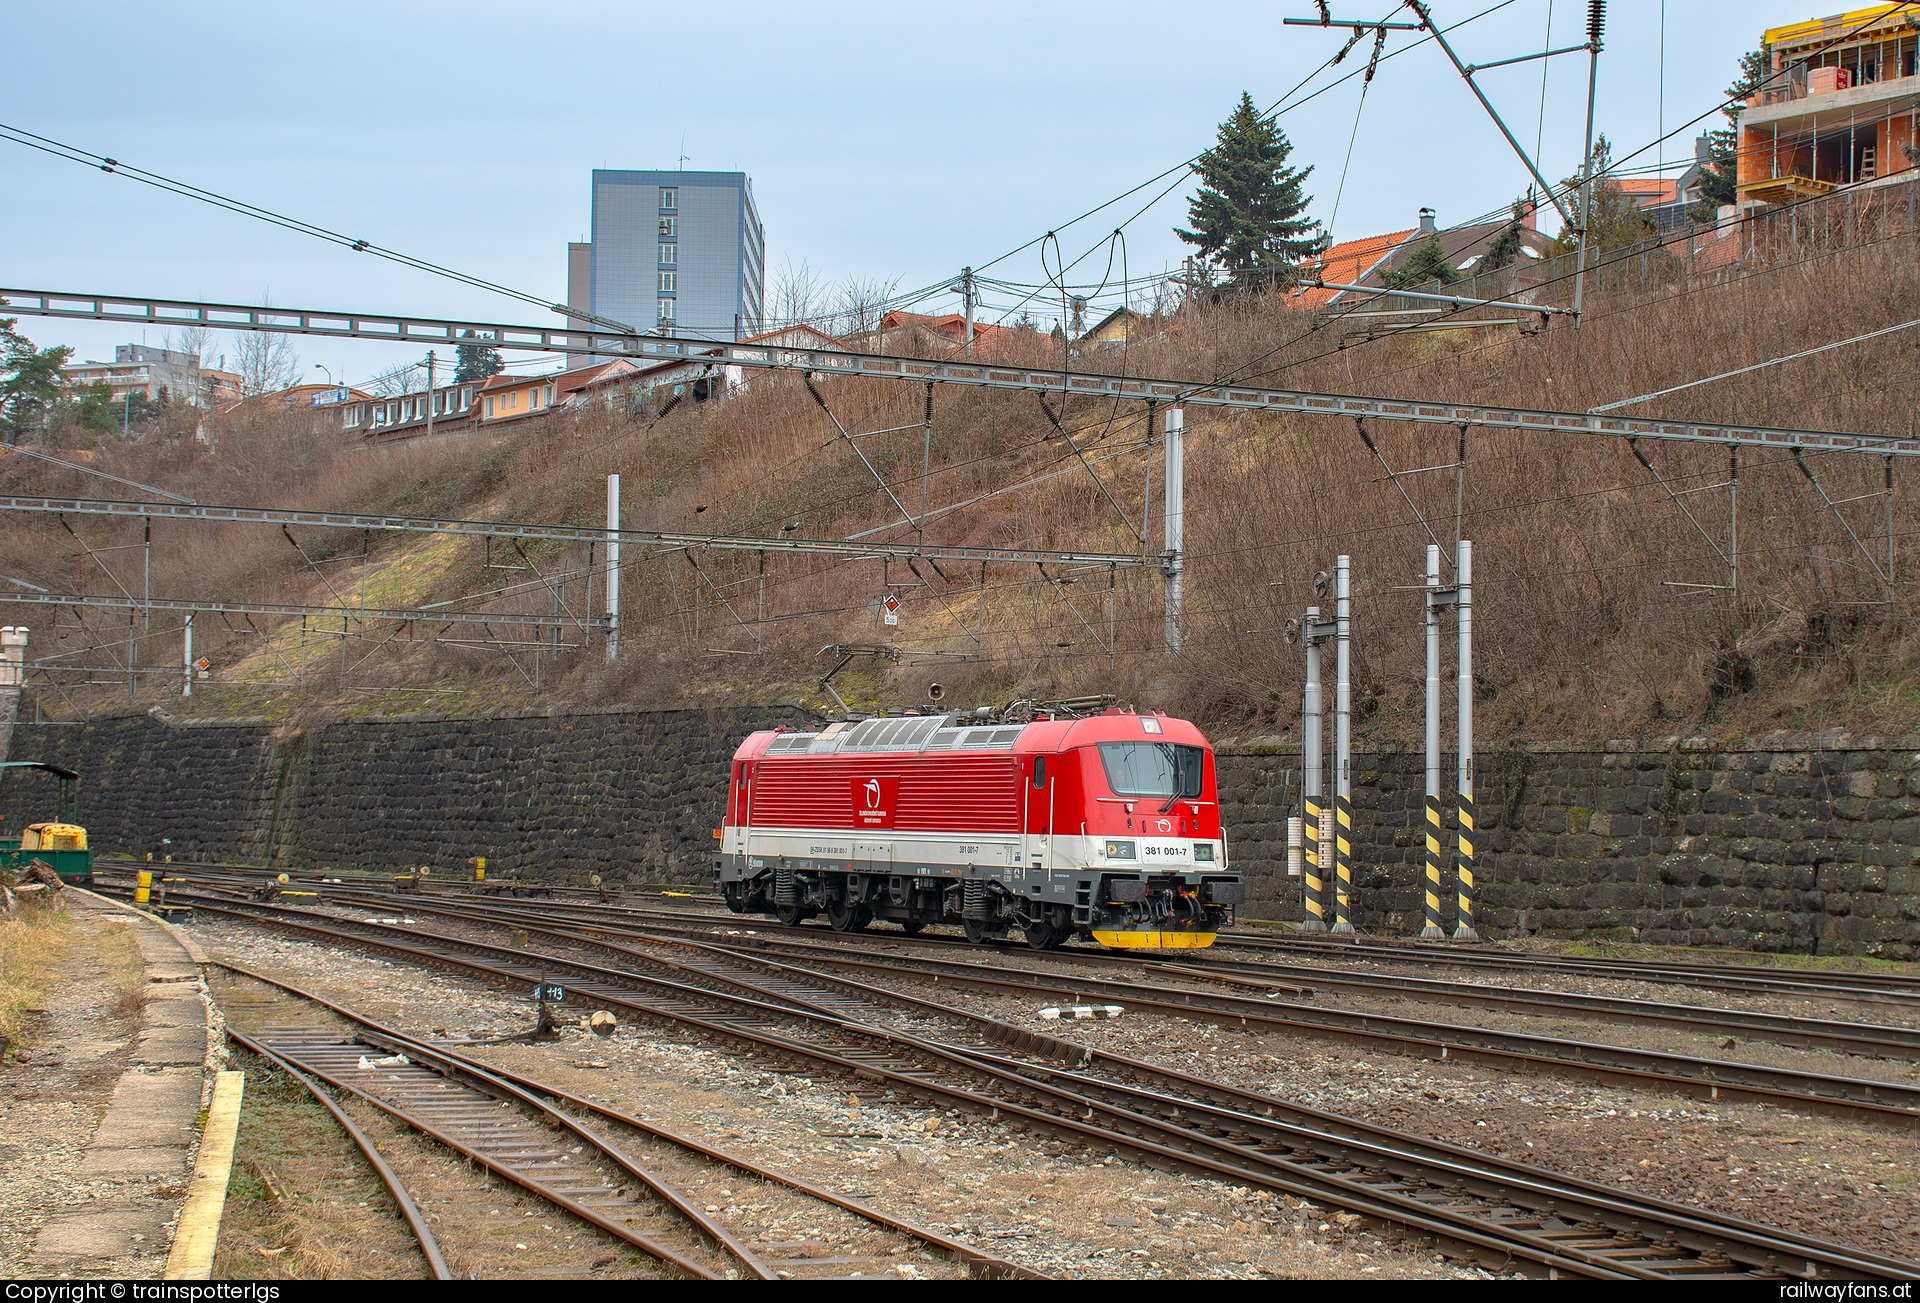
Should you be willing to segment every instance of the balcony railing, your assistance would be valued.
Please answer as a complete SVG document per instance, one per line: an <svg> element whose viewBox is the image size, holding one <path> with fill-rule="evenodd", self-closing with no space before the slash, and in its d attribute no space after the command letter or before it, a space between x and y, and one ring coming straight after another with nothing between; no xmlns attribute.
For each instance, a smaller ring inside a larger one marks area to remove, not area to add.
<svg viewBox="0 0 1920 1303"><path fill-rule="evenodd" d="M1843 93L1832 89L1817 92L1809 90L1808 69L1803 65L1795 65L1770 79L1767 86L1746 100L1747 107L1760 107L1808 99L1818 99L1828 94ZM1908 75L1857 82L1843 90L1854 91L1871 87L1888 96L1920 95L1920 75Z"/></svg>

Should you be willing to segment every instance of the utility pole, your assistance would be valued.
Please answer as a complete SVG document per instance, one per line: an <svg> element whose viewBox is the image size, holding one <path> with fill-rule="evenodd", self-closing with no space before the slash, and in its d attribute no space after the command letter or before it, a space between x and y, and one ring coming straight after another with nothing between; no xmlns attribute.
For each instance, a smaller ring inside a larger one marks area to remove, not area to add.
<svg viewBox="0 0 1920 1303"><path fill-rule="evenodd" d="M965 323L965 351L968 356L972 355L974 347L976 295L974 273L972 267L965 267L962 273L962 289Z"/></svg>
<svg viewBox="0 0 1920 1303"><path fill-rule="evenodd" d="M1181 632L1183 589L1183 462L1184 410L1176 405L1167 411L1165 423L1166 438L1164 524L1165 549L1163 563L1165 579L1165 645L1168 656L1178 656L1181 650Z"/></svg>
<svg viewBox="0 0 1920 1303"><path fill-rule="evenodd" d="M1334 636L1335 622L1321 620L1319 606L1308 606L1300 626L1306 661L1302 716L1302 770L1305 915L1301 930L1311 933L1326 932L1325 907L1325 873L1328 862L1328 839L1323 836L1324 826L1323 784L1326 770L1323 756L1324 730L1320 645Z"/></svg>
<svg viewBox="0 0 1920 1303"><path fill-rule="evenodd" d="M605 571L605 607L607 619L605 645L607 662L612 663L618 660L619 630L620 477L617 473L607 476L607 537Z"/></svg>
<svg viewBox="0 0 1920 1303"><path fill-rule="evenodd" d="M1351 907L1353 815L1352 804L1350 641L1351 636L1350 557L1342 554L1336 558L1335 579L1336 612L1335 617L1336 677L1335 704L1335 908L1336 920L1331 930L1335 934L1352 934Z"/></svg>
<svg viewBox="0 0 1920 1303"><path fill-rule="evenodd" d="M185 618L183 634L183 676L182 693L183 697L191 697L194 670L193 641L193 617L190 612Z"/></svg>
<svg viewBox="0 0 1920 1303"><path fill-rule="evenodd" d="M1589 92L1586 115L1585 148L1582 167L1578 233L1579 237L1573 302L1574 322L1578 329L1582 306L1592 212L1591 204L1595 102L1598 56L1601 51L1604 32L1606 0L1590 0L1587 29L1590 60Z"/></svg>
<svg viewBox="0 0 1920 1303"><path fill-rule="evenodd" d="M427 360L427 376L428 382L426 398L426 433L430 438L433 432L436 352L430 349Z"/></svg>
<svg viewBox="0 0 1920 1303"><path fill-rule="evenodd" d="M1440 661L1438 607L1436 600L1440 584L1440 548L1435 544L1426 548L1425 585L1426 687L1425 716L1425 824L1424 893L1425 925L1420 936L1424 939L1445 939L1441 924L1441 763L1440 750L1441 716L1439 699Z"/></svg>
<svg viewBox="0 0 1920 1303"><path fill-rule="evenodd" d="M26 649L29 633L28 626L0 626L0 762L8 758L12 733L26 679Z"/></svg>
<svg viewBox="0 0 1920 1303"><path fill-rule="evenodd" d="M1458 865L1458 915L1454 940L1479 941L1474 925L1473 910L1475 894L1475 836L1473 758L1473 683L1471 637L1472 542L1462 539L1457 544L1456 571L1456 609L1458 628Z"/></svg>
<svg viewBox="0 0 1920 1303"><path fill-rule="evenodd" d="M931 447L933 429L934 383L929 381L925 387L923 427L923 466L920 522L916 524L916 532L924 533L924 521L930 509Z"/></svg>
<svg viewBox="0 0 1920 1303"><path fill-rule="evenodd" d="M1426 914L1422 938L1445 937L1441 916L1441 757L1440 742L1439 627L1442 611L1453 609L1458 629L1458 763L1457 774L1458 832L1456 940L1479 940L1472 917L1475 895L1475 824L1473 794L1473 699L1471 633L1471 541L1462 539L1456 543L1455 587L1440 587L1438 546L1427 547L1425 585L1427 643L1426 708Z"/></svg>

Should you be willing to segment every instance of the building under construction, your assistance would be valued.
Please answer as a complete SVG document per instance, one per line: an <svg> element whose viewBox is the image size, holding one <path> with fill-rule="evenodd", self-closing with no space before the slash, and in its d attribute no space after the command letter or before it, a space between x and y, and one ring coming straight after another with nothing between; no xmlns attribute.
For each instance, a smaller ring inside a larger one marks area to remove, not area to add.
<svg viewBox="0 0 1920 1303"><path fill-rule="evenodd" d="M1910 5L1884 4L1765 31L1763 39L1772 74L1740 115L1738 198L1741 203L1783 204L1828 193L1838 186L1885 182L1913 167L1920 156L1920 137L1916 137L1916 106L1920 104L1920 77L1916 77L1916 53L1920 51L1920 28Z"/></svg>

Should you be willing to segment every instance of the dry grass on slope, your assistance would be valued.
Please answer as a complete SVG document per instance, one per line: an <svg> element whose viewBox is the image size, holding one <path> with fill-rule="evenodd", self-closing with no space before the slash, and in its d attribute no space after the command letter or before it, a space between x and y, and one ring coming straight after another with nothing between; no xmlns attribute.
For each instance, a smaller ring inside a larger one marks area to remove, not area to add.
<svg viewBox="0 0 1920 1303"><path fill-rule="evenodd" d="M1188 713L1221 730L1282 727L1297 711L1300 652L1280 635L1338 552L1355 559L1355 692L1362 730L1381 739L1417 736L1423 663L1418 576L1428 535L1406 497L1451 552L1456 507L1476 550L1477 669L1486 741L1834 727L1900 732L1920 728L1910 588L1884 586L1787 452L1744 451L1739 469L1739 592L1730 591L1728 453L1718 446L1643 446L1676 498L1616 439L1469 431L1464 492L1446 469L1390 481L1350 419L1188 408L1187 625L1182 659L1162 655L1161 580L1152 570L989 568L736 551L628 550L623 586L624 659L609 668L595 647L567 650L540 679L544 703L648 705L812 694L825 643L890 641L908 653L894 668L854 667L836 686L865 705L912 704L938 678L953 702L1101 691ZM921 385L829 379L819 389L892 494L882 488L796 375L762 375L726 404L685 404L650 422L601 410L517 425L495 446L482 439L364 453L270 422L225 432L218 453L134 444L100 454L113 473L184 488L201 499L595 525L602 519L605 475L622 474L629 527L797 538L917 536L900 516L930 507L925 541L1137 552L1159 550L1159 450L1147 475L1144 412L1100 400L1049 398L1076 454L1033 394L936 388L931 474L923 474ZM1672 262L1611 269L1595 278L1583 327L1407 335L1338 348L1340 331L1273 301L1189 309L1160 341L1080 361L1138 375L1239 378L1297 388L1580 410L1899 321L1920 295L1920 260L1904 230L1861 222L1839 251L1792 248L1719 283L1685 282ZM488 550L478 541L373 536L296 531L328 582L272 528L164 525L167 561L156 551L155 590L319 603L361 582L426 603L486 590L490 611L588 611L587 547L546 544ZM1663 415L1907 434L1917 340L1897 336L1661 399ZM532 705L530 656L448 644L381 644L382 630L352 645L323 689L433 686ZM53 587L112 587L55 523L39 520L0 539L0 570ZM1880 458L1825 455L1807 462L1879 559L1887 530ZM1459 453L1456 429L1376 424L1367 428L1394 469L1448 466ZM87 492L78 477L0 463L5 486ZM1911 569L1912 498L1892 499L1896 574ZM137 525L80 524L94 544L135 540ZM898 629L881 625L873 604L890 590L906 603ZM262 645L237 633L213 652L224 665ZM1058 364L1058 346L1035 336L1023 364Z"/></svg>

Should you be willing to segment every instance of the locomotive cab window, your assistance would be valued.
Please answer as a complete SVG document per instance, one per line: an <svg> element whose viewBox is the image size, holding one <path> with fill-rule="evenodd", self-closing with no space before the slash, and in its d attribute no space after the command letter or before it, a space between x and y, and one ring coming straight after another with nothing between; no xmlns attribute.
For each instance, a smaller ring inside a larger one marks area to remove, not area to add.
<svg viewBox="0 0 1920 1303"><path fill-rule="evenodd" d="M1045 757L1039 757L1034 761L1032 783L1034 789L1039 790L1044 789L1046 785L1046 762Z"/></svg>
<svg viewBox="0 0 1920 1303"><path fill-rule="evenodd" d="M1201 795L1204 770L1204 751L1201 747L1162 742L1100 742L1098 748L1109 785L1116 796L1165 799L1167 809L1177 800L1196 798Z"/></svg>

